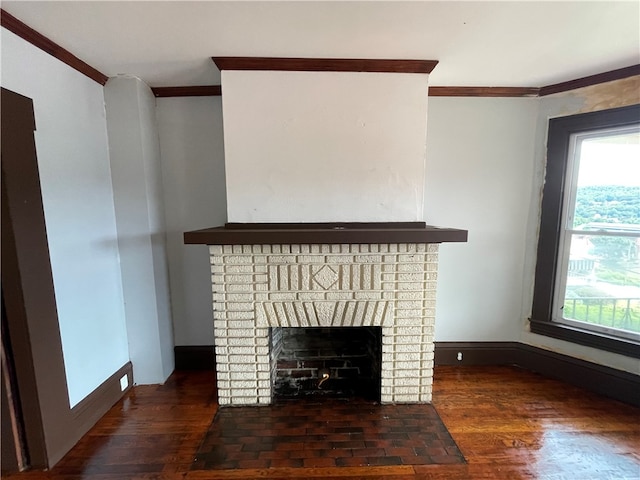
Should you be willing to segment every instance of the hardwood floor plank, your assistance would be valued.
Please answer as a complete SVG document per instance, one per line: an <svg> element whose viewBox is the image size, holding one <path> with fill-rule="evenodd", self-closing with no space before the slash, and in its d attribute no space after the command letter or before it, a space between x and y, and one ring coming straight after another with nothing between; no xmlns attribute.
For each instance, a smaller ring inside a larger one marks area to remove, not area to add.
<svg viewBox="0 0 640 480"><path fill-rule="evenodd" d="M185 480L218 479L243 480L267 478L274 480L310 479L355 480L509 480L525 479L546 480L638 480L640 476L640 409L517 368L516 367L435 367L433 405L467 461L467 465L435 465L363 466L293 468L287 467L226 470L191 470L192 463L217 410L213 371L175 372L164 385L134 387L128 395L111 409L51 471L24 473L5 477L20 480ZM318 459L330 463L337 456L326 450L313 452L298 452L293 455L301 461ZM261 459L278 463L279 459L290 459L289 452L275 452ZM382 448L375 438L366 441L362 450L372 452ZM400 457L407 453L399 446L386 453L390 457ZM373 430L365 434L376 436Z"/></svg>

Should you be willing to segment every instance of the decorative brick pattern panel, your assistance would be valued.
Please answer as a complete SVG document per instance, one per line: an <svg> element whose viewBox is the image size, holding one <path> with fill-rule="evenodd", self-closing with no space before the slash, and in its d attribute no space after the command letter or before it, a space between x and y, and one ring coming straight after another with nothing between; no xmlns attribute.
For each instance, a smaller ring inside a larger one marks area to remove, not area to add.
<svg viewBox="0 0 640 480"><path fill-rule="evenodd" d="M218 374L218 392L220 405L254 405L271 403L272 393L273 361L269 335L269 327L382 326L382 358L381 403L427 403L431 401L438 244L366 244L362 245L210 245L213 292L215 342Z"/></svg>

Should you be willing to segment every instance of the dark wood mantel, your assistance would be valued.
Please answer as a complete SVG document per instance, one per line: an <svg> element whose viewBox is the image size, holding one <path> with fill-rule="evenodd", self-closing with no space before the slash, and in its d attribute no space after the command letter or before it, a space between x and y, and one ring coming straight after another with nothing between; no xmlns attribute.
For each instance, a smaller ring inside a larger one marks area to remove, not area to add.
<svg viewBox="0 0 640 480"><path fill-rule="evenodd" d="M187 232L184 233L184 242L188 244L233 245L280 244L365 244L466 242L468 231L451 228L445 228L427 225L423 222L400 222L344 223L228 223L222 226Z"/></svg>

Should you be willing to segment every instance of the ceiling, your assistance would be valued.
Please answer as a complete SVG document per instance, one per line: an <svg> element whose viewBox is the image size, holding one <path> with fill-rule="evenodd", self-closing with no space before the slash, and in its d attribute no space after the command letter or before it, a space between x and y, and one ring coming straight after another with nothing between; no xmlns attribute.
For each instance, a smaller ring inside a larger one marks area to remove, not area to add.
<svg viewBox="0 0 640 480"><path fill-rule="evenodd" d="M139 77L152 87L220 84L220 73L209 57L216 56L251 56L410 59L440 60L430 77L430 86L505 86L538 87L570 80L640 63L640 1L531 1L527 2L395 1L252 2L242 1L105 1L38 2L3 0L3 9L107 75L130 74Z"/></svg>

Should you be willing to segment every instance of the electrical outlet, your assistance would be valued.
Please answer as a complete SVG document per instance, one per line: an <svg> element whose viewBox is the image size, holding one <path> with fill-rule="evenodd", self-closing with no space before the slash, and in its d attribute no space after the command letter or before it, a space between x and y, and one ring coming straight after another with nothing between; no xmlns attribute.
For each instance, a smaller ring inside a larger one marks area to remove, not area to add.
<svg viewBox="0 0 640 480"><path fill-rule="evenodd" d="M462 361L463 357L463 356L462 352L458 352L457 355L457 359L458 361Z"/></svg>

